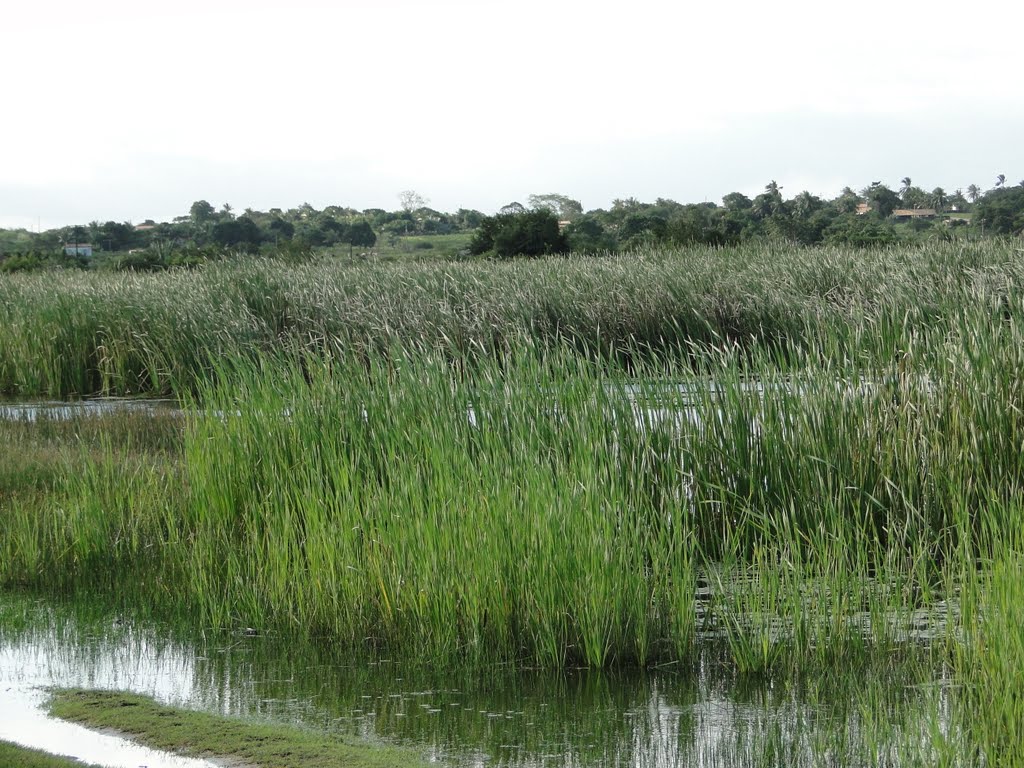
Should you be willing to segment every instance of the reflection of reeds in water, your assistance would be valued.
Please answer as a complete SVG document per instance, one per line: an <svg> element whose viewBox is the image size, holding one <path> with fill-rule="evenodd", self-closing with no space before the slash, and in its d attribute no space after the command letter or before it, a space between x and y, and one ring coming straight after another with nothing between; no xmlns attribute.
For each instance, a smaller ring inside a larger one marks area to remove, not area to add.
<svg viewBox="0 0 1024 768"><path fill-rule="evenodd" d="M909 760L935 754L936 745L917 741L935 725L949 729L942 721L950 701L948 684L929 652L911 648L897 660L880 653L856 663L790 679L738 675L717 649L707 648L694 656L694 663L647 671L524 671L511 665L461 666L441 669L354 657L331 648L272 634L251 637L239 632L197 632L178 626L156 629L136 620L113 624L104 606L85 600L54 609L28 598L0 599L0 681L34 685L126 688L192 708L264 720L282 721L357 737L382 738L425 748L457 765L466 755L487 755L491 764L511 766L628 765L731 765L760 762L755 757L785 754L795 765L817 765L831 755L842 754L849 765L876 765L880 754L900 754Z"/></svg>

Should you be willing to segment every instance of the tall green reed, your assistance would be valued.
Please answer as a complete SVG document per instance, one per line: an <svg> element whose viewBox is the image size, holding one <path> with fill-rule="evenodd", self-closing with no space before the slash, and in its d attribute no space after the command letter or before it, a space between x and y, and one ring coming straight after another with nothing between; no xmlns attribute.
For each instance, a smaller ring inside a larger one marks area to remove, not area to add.
<svg viewBox="0 0 1024 768"><path fill-rule="evenodd" d="M0 391L24 396L182 392L207 376L209 358L233 353L255 356L287 339L302 338L313 348L333 339L367 355L386 354L393 346L420 345L446 350L454 359L467 360L502 354L525 343L565 345L583 355L645 362L677 356L689 360L693 347L766 349L782 364L810 350L819 362L859 357L865 362L896 356L911 334L946 327L966 303L978 303L1007 314L1024 280L1020 258L1009 243L941 244L874 251L831 248L799 249L754 244L732 249L686 249L601 257L550 258L507 263L480 262L355 265L327 260L299 265L252 259L215 263L198 270L154 275L69 274L0 276Z"/></svg>

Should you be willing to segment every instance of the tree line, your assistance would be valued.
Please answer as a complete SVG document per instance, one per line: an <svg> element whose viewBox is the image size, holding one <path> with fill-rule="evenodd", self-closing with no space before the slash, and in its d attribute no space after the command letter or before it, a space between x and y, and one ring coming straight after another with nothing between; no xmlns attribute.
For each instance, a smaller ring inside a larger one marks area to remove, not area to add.
<svg viewBox="0 0 1024 768"><path fill-rule="evenodd" d="M1001 174L986 192L976 185L948 192L938 186L929 192L904 177L898 190L876 181L857 191L847 186L832 200L803 191L788 199L774 180L752 198L736 191L723 196L721 203L680 203L663 197L647 203L631 198L614 200L610 208L586 211L578 200L556 193L530 195L525 205L514 201L491 216L463 207L451 214L430 208L427 200L411 189L400 193L398 210L361 209L332 205L318 210L306 202L296 208L236 213L228 203L218 209L205 200L194 201L186 213L167 222L94 222L34 233L23 230L0 230L0 269L10 270L44 263L87 267L90 260L67 246L88 243L94 252L122 255L117 263L126 269L190 264L230 252L297 254L347 246L349 252L372 250L382 238L392 245L405 236L473 232L468 254L504 257L566 252L595 253L628 250L644 245L731 245L760 238L803 244L831 243L868 246L932 237L953 237L960 231L975 235L1007 235L1024 233L1024 182L1010 187Z"/></svg>

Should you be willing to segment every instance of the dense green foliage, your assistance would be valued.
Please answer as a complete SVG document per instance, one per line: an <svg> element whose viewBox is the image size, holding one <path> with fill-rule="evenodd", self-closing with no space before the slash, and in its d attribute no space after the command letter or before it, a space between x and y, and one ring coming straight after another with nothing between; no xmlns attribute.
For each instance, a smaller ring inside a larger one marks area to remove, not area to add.
<svg viewBox="0 0 1024 768"><path fill-rule="evenodd" d="M1003 187L991 192L978 202L975 214L974 223L980 228L993 234L1012 234L1024 232L1024 185L1011 188Z"/></svg>
<svg viewBox="0 0 1024 768"><path fill-rule="evenodd" d="M470 252L474 255L491 255L505 259L515 256L537 256L568 252L568 242L561 232L557 218L546 207L531 211L501 214L483 219L469 247Z"/></svg>

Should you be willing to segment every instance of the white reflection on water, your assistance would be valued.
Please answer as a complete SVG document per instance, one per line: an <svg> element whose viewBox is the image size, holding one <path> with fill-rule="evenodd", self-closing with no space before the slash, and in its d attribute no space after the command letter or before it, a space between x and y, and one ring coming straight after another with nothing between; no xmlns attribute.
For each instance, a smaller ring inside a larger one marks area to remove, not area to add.
<svg viewBox="0 0 1024 768"><path fill-rule="evenodd" d="M178 409L178 404L174 400L159 399L98 398L89 400L69 401L8 401L0 400L0 420L35 422L43 418L55 421L67 421L75 418L107 416L122 412L139 413L152 413L174 411Z"/></svg>
<svg viewBox="0 0 1024 768"><path fill-rule="evenodd" d="M40 634L19 640L0 639L0 739L36 749L77 758L86 762L117 768L215 768L215 764L205 760L188 759L144 747L113 735L91 731L81 726L51 718L45 713L49 687L75 687L132 690L148 694L165 701L182 702L191 696L192 673L186 655L154 651L144 638L128 634L122 637L123 644L98 643L89 648L74 648L57 634Z"/></svg>

